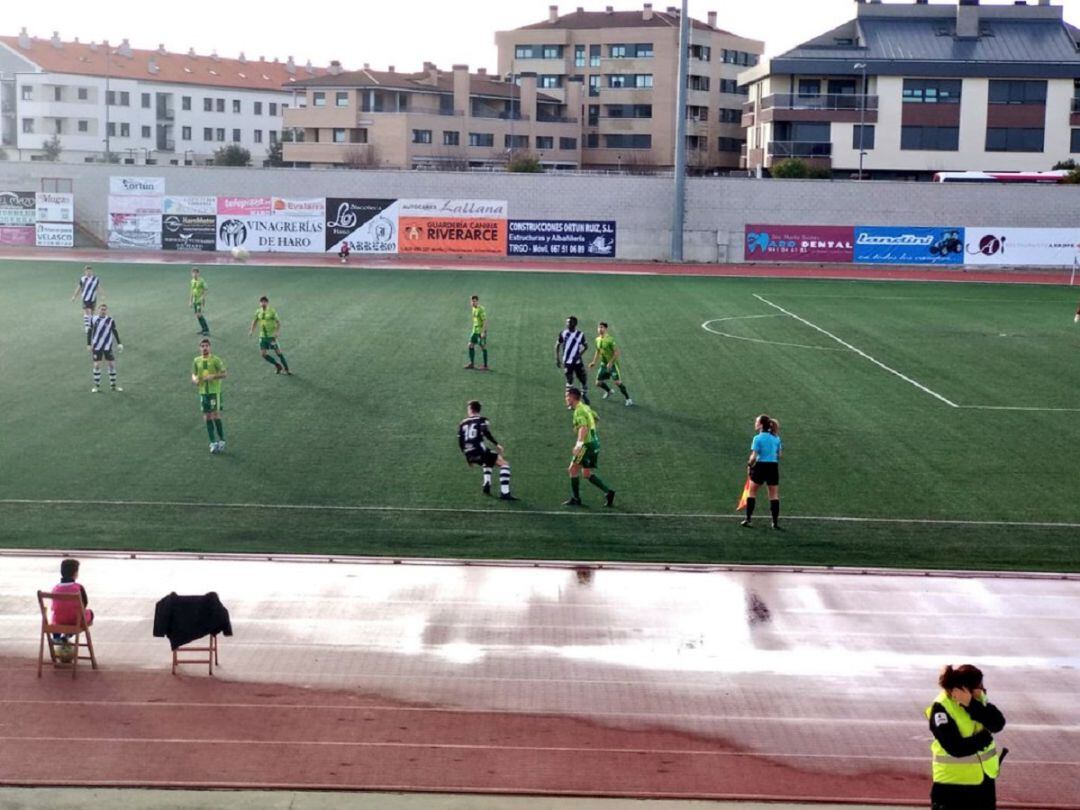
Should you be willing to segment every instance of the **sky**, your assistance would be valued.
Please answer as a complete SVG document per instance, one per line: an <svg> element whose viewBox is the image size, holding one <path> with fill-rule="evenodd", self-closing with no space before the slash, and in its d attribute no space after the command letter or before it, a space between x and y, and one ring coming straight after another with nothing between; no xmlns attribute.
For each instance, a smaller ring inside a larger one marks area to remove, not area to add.
<svg viewBox="0 0 1080 810"><path fill-rule="evenodd" d="M547 20L549 2L539 0L339 0L319 5L309 13L282 14L279 10L289 6L305 9L304 3L280 1L260 4L202 0L184 0L182 13L153 14L154 4L145 0L55 0L33 4L27 0L0 0L4 8L2 34L15 35L24 25L32 36L49 38L56 29L64 40L119 42L126 37L134 48L155 49L161 42L169 51L209 53L215 50L222 56L275 57L326 66L334 58L351 70L369 62L374 69L394 65L399 71L419 70L424 61L433 61L442 69L457 63L496 69L495 32ZM718 26L737 34L765 41L767 55L780 53L855 16L854 0L689 0L690 15L704 21L709 10L718 11ZM562 0L559 13L572 12L579 4L589 10L601 10L609 4L621 10L642 8L643 0ZM1080 25L1080 0L1058 0L1070 22ZM656 9L681 4L681 0L652 0Z"/></svg>

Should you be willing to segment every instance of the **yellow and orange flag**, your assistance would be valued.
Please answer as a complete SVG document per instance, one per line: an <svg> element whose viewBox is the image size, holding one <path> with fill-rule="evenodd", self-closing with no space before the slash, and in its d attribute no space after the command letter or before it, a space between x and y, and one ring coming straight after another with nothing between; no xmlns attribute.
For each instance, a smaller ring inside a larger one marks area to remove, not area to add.
<svg viewBox="0 0 1080 810"><path fill-rule="evenodd" d="M750 494L751 481L748 475L748 477L738 503L735 510L737 512L741 512L746 506L747 500Z"/></svg>

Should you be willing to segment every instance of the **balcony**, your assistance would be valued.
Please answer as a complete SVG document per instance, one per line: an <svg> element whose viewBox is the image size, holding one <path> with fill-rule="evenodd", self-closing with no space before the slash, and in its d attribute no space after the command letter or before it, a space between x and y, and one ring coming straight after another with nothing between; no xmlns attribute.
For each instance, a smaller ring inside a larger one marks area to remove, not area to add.
<svg viewBox="0 0 1080 810"><path fill-rule="evenodd" d="M879 96L852 94L827 94L813 95L775 94L762 99L758 116L759 122L764 123L775 121L804 121L858 123L862 120L869 124L878 122Z"/></svg>
<svg viewBox="0 0 1080 810"><path fill-rule="evenodd" d="M536 118L537 122L546 123L552 123L575 124L579 122L579 118L574 117L557 115L546 113L539 113Z"/></svg>
<svg viewBox="0 0 1080 810"><path fill-rule="evenodd" d="M173 108L157 108L157 120L162 121L173 121L175 117L175 112Z"/></svg>
<svg viewBox="0 0 1080 810"><path fill-rule="evenodd" d="M478 109L474 109L470 115L475 118L502 120L525 121L531 120L528 115L518 112Z"/></svg>
<svg viewBox="0 0 1080 810"><path fill-rule="evenodd" d="M169 139L158 138L157 143L156 151L165 152L175 152L175 140Z"/></svg>
<svg viewBox="0 0 1080 810"><path fill-rule="evenodd" d="M319 142L283 142L283 160L289 162L346 165L367 165L373 162L374 152L371 144Z"/></svg>
<svg viewBox="0 0 1080 810"><path fill-rule="evenodd" d="M797 141L773 141L768 144L768 153L770 157L782 159L791 158L811 159L818 158L831 159L833 144L829 142Z"/></svg>

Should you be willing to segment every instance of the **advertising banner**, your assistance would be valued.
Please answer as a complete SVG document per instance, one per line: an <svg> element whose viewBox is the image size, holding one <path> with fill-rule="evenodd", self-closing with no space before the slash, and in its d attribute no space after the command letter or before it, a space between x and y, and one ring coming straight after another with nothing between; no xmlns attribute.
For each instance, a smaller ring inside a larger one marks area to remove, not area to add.
<svg viewBox="0 0 1080 810"><path fill-rule="evenodd" d="M506 247L506 219L430 218L407 217L399 216L399 254L450 254L505 255Z"/></svg>
<svg viewBox="0 0 1080 810"><path fill-rule="evenodd" d="M161 245L164 250L189 251L213 251L217 249L216 229L217 217L213 215L182 214L184 215L166 215L162 219Z"/></svg>
<svg viewBox="0 0 1080 810"><path fill-rule="evenodd" d="M118 196L110 196L108 200L109 214L161 214L163 209L163 197Z"/></svg>
<svg viewBox="0 0 1080 810"><path fill-rule="evenodd" d="M174 214L179 215L213 215L217 213L217 198L213 196L164 196L161 212L166 215Z"/></svg>
<svg viewBox="0 0 1080 810"><path fill-rule="evenodd" d="M165 179L161 177L134 177L111 176L109 194L115 196L133 195L138 196L163 196L165 192Z"/></svg>
<svg viewBox="0 0 1080 810"><path fill-rule="evenodd" d="M507 219L508 214L508 205L506 201L488 200L427 199L404 199L399 202L400 208L399 213L401 217L440 218Z"/></svg>
<svg viewBox="0 0 1080 810"><path fill-rule="evenodd" d="M325 253L325 218L321 217L247 216L224 217L219 215L217 219L216 245L218 250L229 251L234 248L244 248L253 253L262 252Z"/></svg>
<svg viewBox="0 0 1080 810"><path fill-rule="evenodd" d="M110 213L110 223L108 244L109 248L126 248L161 249L162 216L158 214Z"/></svg>
<svg viewBox="0 0 1080 810"><path fill-rule="evenodd" d="M964 264L965 229L961 227L870 227L858 226L855 230L854 262L858 263L879 264L960 265Z"/></svg>
<svg viewBox="0 0 1080 810"><path fill-rule="evenodd" d="M745 225L744 260L751 261L801 262L814 263L852 263L854 255L855 228L847 226L756 225Z"/></svg>
<svg viewBox="0 0 1080 810"><path fill-rule="evenodd" d="M972 265L995 266L1024 266L1069 267L1080 259L1080 229L1064 228L993 228L967 227L966 232L965 263Z"/></svg>
<svg viewBox="0 0 1080 810"><path fill-rule="evenodd" d="M216 212L219 216L240 216L238 217L268 215L272 213L272 197L226 197L218 196Z"/></svg>
<svg viewBox="0 0 1080 810"><path fill-rule="evenodd" d="M0 226L33 226L36 220L36 196L34 192L0 191Z"/></svg>
<svg viewBox="0 0 1080 810"><path fill-rule="evenodd" d="M74 246L74 226L70 223L45 223L39 222L36 226L36 246L44 247L70 248Z"/></svg>
<svg viewBox="0 0 1080 810"><path fill-rule="evenodd" d="M68 193L38 192L36 196L36 218L38 222L70 223L74 221L74 194Z"/></svg>
<svg viewBox="0 0 1080 810"><path fill-rule="evenodd" d="M316 217L323 218L326 214L326 202L324 198L294 199L274 197L272 201L272 210L275 215L301 217Z"/></svg>
<svg viewBox="0 0 1080 810"><path fill-rule="evenodd" d="M398 252L398 201L390 199L327 198L326 206L325 250L337 254L344 242L348 242L351 252L363 254L393 254Z"/></svg>
<svg viewBox="0 0 1080 810"><path fill-rule="evenodd" d="M0 246L34 246L36 230L34 226L8 226L0 225Z"/></svg>
<svg viewBox="0 0 1080 810"><path fill-rule="evenodd" d="M545 220L509 220L507 248L509 255L551 256L581 256L615 258L616 254L616 221Z"/></svg>

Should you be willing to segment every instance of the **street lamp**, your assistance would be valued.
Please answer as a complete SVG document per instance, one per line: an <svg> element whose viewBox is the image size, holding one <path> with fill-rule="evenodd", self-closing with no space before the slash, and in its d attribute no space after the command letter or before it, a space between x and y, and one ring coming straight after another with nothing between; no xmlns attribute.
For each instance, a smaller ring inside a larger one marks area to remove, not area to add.
<svg viewBox="0 0 1080 810"><path fill-rule="evenodd" d="M867 97L867 73L868 67L866 63L861 62L854 64L853 68L862 71L862 82L860 106L859 154L859 168L858 178L860 181L864 179L863 171L864 159L866 152L864 148L866 107Z"/></svg>

